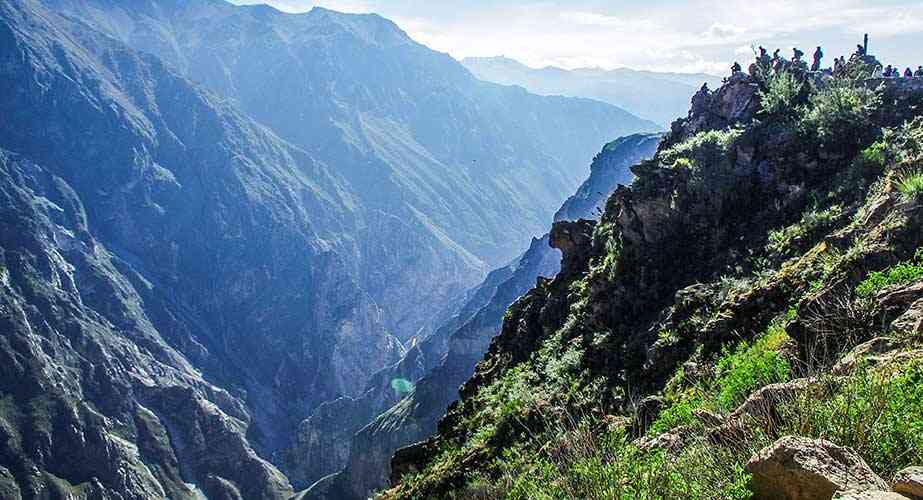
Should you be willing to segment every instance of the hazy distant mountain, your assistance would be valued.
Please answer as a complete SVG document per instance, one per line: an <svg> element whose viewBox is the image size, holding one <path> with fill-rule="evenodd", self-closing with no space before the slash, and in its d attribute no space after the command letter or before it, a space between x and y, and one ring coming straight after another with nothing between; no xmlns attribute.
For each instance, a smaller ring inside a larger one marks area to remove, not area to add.
<svg viewBox="0 0 923 500"><path fill-rule="evenodd" d="M567 70L551 66L539 69L529 67L515 60L504 57L489 57L485 58L466 58L462 62L469 70L482 80L508 85L518 85L532 92L545 95L563 95L592 98L624 108L632 113L655 121L666 127L675 119L686 115L691 95L706 81L712 89L720 84L721 78L706 74L665 73L635 70L624 68L609 70L594 68Z"/></svg>
<svg viewBox="0 0 923 500"><path fill-rule="evenodd" d="M360 393L377 371L402 359L407 339L428 328L462 291L479 282L489 267L509 262L586 173L580 166L607 136L656 127L615 107L584 99L550 98L479 81L456 62L413 42L392 23L377 16L350 16L320 9L294 16L263 7L235 7L217 0L0 0L0 335L0 492L19 491L23 498L198 498L193 482L211 498L286 498L292 486L273 464L273 453L290 445L296 425L323 402Z"/></svg>

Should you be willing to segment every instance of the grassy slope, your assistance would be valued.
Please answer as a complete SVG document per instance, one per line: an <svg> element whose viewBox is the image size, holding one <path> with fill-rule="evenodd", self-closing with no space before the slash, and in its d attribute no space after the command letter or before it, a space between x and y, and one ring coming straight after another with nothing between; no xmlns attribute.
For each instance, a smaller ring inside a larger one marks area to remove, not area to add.
<svg viewBox="0 0 923 500"><path fill-rule="evenodd" d="M893 342L906 356L901 363L858 369L829 384L808 382L830 379L833 363L858 343L887 334L896 311L884 309L874 297L881 288L920 279L921 211L919 189L914 188L923 160L923 119L917 118L923 95L912 89L871 89L867 82L838 79L815 85L772 75L758 82L757 107L718 124L697 116L678 122L653 161L635 166L636 183L614 194L586 252L552 282L543 282L509 308L502 332L431 440L398 453L393 469L404 478L387 498L459 497L562 498L750 497L745 463L757 448L784 434L823 437L855 449L883 476L922 461L923 365L914 358L920 339L900 334ZM768 414L737 407L766 384L794 380L809 389L790 392ZM753 86L732 85L718 91L731 98ZM712 116L722 103L715 98L702 116Z"/></svg>

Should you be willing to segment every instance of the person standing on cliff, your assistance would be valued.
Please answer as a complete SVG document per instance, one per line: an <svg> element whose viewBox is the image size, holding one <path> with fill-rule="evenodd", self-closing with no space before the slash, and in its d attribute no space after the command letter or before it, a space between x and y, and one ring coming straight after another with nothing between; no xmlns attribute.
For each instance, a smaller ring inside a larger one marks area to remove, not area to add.
<svg viewBox="0 0 923 500"><path fill-rule="evenodd" d="M811 67L811 71L815 72L820 70L821 66L822 59L824 55L822 50L819 45L813 55L813 63Z"/></svg>
<svg viewBox="0 0 923 500"><path fill-rule="evenodd" d="M923 65L920 65L914 74L915 77L923 77Z"/></svg>
<svg viewBox="0 0 923 500"><path fill-rule="evenodd" d="M907 67L904 72L904 75L902 75L906 78L912 78L913 76L913 71L909 68L911 67Z"/></svg>

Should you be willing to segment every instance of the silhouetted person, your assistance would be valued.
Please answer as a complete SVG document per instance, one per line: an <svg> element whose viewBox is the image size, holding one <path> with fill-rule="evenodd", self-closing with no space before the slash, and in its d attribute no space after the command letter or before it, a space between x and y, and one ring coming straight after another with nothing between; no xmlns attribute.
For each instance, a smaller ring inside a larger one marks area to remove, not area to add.
<svg viewBox="0 0 923 500"><path fill-rule="evenodd" d="M732 75L734 75L741 72L742 68L739 63L735 61L731 68Z"/></svg>
<svg viewBox="0 0 923 500"><path fill-rule="evenodd" d="M845 68L845 62L840 58L835 58L834 63L834 74L838 75L844 72Z"/></svg>
<svg viewBox="0 0 923 500"><path fill-rule="evenodd" d="M766 67L770 67L771 61L766 49L763 46L758 47L759 54L757 60L759 64Z"/></svg>
<svg viewBox="0 0 923 500"><path fill-rule="evenodd" d="M859 56L860 57L864 57L866 54L866 50L864 45L862 44L857 44L857 49L855 55Z"/></svg>
<svg viewBox="0 0 923 500"><path fill-rule="evenodd" d="M886 78L891 78L893 75L894 71L891 65L890 64L885 67L885 68L882 75Z"/></svg>
<svg viewBox="0 0 923 500"><path fill-rule="evenodd" d="M813 63L811 67L811 71L819 71L821 66L822 59L824 55L822 50L819 45L813 55Z"/></svg>
<svg viewBox="0 0 923 500"><path fill-rule="evenodd" d="M902 75L906 78L911 78L913 77L913 73L911 69L908 67L907 67L904 72L904 75Z"/></svg>
<svg viewBox="0 0 923 500"><path fill-rule="evenodd" d="M923 77L923 65L919 66L918 67L918 68L914 74L915 77Z"/></svg>

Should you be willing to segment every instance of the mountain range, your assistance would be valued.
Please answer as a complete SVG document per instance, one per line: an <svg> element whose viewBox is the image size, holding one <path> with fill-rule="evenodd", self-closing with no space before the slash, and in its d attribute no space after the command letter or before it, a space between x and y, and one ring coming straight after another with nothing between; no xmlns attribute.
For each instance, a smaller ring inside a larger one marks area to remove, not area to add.
<svg viewBox="0 0 923 500"><path fill-rule="evenodd" d="M501 84L520 86L532 92L544 95L561 95L591 98L615 105L667 127L675 120L686 116L689 105L689 98L706 82L712 90L720 86L722 78L702 73L678 73L645 71L622 68L607 70L596 68L581 68L569 70L553 66L532 68L510 58L498 57L464 58L461 63L480 79Z"/></svg>
<svg viewBox="0 0 923 500"><path fill-rule="evenodd" d="M287 498L294 490L282 467L303 422L326 403L360 395L381 370L407 359L443 322L459 316L488 270L513 261L582 181L592 153L611 138L660 128L616 107L588 99L545 97L479 80L451 58L417 44L391 22L374 15L346 15L323 9L293 16L264 6L236 7L218 0L0 0L0 267L0 490L5 498L198 498ZM425 363L436 364L442 346Z"/></svg>

